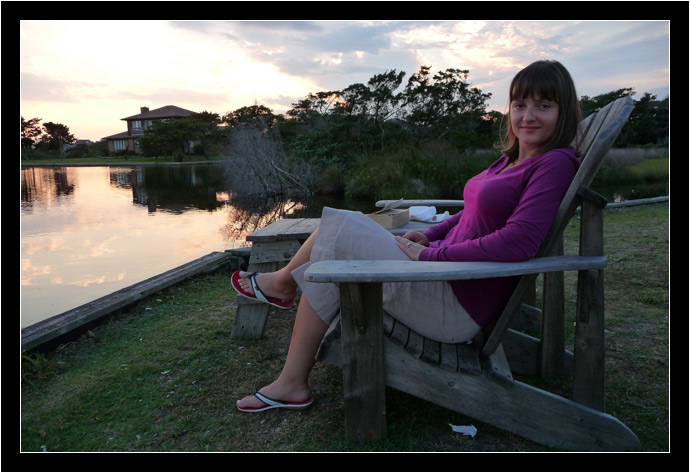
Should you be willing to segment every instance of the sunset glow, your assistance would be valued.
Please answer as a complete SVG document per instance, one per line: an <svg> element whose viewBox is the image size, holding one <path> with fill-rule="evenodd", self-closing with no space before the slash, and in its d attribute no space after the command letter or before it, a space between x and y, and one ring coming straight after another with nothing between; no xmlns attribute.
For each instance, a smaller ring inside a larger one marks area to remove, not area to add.
<svg viewBox="0 0 690 473"><path fill-rule="evenodd" d="M156 108L171 104L197 112L208 111L220 114L258 103L283 114L309 93L341 89L356 83L366 83L372 76L393 69L407 72L406 79L423 65L432 66L432 73L449 68L470 69L469 83L493 94L489 107L503 110L509 81L520 68L541 57L561 60L574 76L580 94L592 96L625 87L634 87L638 97L648 90L663 99L669 92L669 21L539 21L372 21L295 21L110 21L96 20L62 21L24 21L20 22L21 115L27 119L35 117L67 125L76 138L95 140L126 130L122 118L138 113L141 106Z"/></svg>

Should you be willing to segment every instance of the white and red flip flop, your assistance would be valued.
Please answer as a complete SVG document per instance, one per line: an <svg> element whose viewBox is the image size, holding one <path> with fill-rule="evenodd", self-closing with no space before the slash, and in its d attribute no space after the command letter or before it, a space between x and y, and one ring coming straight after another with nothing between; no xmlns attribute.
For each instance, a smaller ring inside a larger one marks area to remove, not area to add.
<svg viewBox="0 0 690 473"><path fill-rule="evenodd" d="M307 400L300 402L290 402L274 400L262 394L257 390L254 391L254 396L266 405L265 406L253 408L243 408L237 405L238 410L245 412L262 412L268 410L277 408L292 409L304 409L310 406L313 402L313 398L311 395Z"/></svg>
<svg viewBox="0 0 690 473"><path fill-rule="evenodd" d="M256 282L255 278L258 273L256 272L249 274L243 278L240 275L240 271L235 271L232 275L231 280L232 286L239 294L248 298L257 300L271 305L280 309L289 309L293 307L294 303L294 299L280 299L273 297L265 296ZM240 279L246 279L247 277L250 281L254 294L249 293L243 290L239 283Z"/></svg>

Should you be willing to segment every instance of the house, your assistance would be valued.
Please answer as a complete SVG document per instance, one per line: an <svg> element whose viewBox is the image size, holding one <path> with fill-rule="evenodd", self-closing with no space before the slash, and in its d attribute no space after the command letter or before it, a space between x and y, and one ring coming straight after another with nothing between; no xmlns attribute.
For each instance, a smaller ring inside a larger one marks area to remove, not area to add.
<svg viewBox="0 0 690 473"><path fill-rule="evenodd" d="M150 127L155 120L167 120L183 118L196 113L173 105L169 105L156 109L150 111L148 107L141 107L139 114L134 115L121 119L127 122L127 131L102 138L107 141L107 149L109 153L121 151L131 151L136 153L140 153L140 150L137 138L143 136L144 130Z"/></svg>

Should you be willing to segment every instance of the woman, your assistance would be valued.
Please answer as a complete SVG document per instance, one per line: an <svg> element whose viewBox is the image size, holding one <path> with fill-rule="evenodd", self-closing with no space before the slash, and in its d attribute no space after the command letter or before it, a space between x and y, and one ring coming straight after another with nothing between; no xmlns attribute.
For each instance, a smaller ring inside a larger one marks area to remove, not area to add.
<svg viewBox="0 0 690 473"><path fill-rule="evenodd" d="M519 72L512 81L504 155L486 170L468 181L464 190L465 210L422 232L409 232L402 237L394 237L361 213L324 208L319 230L308 239L288 265L277 272L251 275L239 272L233 274L233 285L239 293L261 299L283 308L291 306L299 285L303 293L298 309L288 355L282 371L274 382L237 402L238 409L245 412L258 412L274 408L306 408L314 402L307 381L321 340L339 308L339 292L336 285L311 283L304 280L303 273L314 261L340 259L407 259L427 261L524 261L534 256L548 231L561 201L580 164L570 144L576 136L581 117L575 87L568 71L557 61L537 61ZM384 309L391 315L427 338L446 343L457 343L471 339L501 312L517 283L517 277L445 282L388 283L383 285Z"/></svg>

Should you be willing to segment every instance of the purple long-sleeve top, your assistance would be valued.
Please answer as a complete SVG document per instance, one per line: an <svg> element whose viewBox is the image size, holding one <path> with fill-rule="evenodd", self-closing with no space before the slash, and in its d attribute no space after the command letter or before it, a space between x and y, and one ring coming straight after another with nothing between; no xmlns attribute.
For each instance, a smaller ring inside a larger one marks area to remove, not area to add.
<svg viewBox="0 0 690 473"><path fill-rule="evenodd" d="M504 155L486 170L469 180L464 189L464 210L423 232L429 239L429 247L420 254L419 259L425 261L498 261L511 262L528 260L535 255L549 230L561 202L580 164L572 149L568 147L555 149L527 160L518 165L500 172L507 164L508 158ZM480 326L484 326L501 313L517 284L519 277L452 281L450 283L457 298L470 315Z"/></svg>

